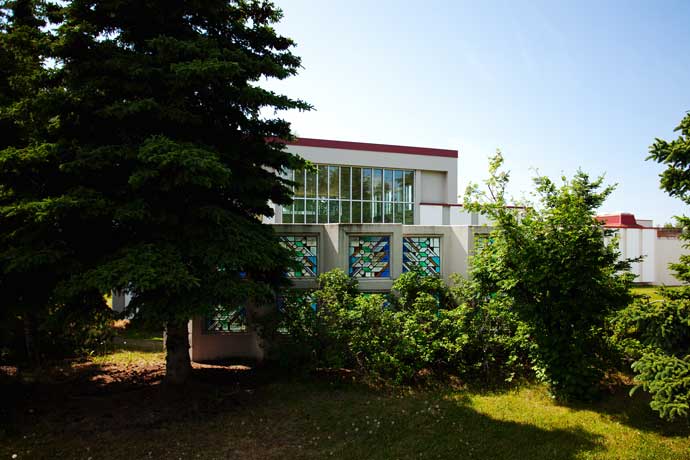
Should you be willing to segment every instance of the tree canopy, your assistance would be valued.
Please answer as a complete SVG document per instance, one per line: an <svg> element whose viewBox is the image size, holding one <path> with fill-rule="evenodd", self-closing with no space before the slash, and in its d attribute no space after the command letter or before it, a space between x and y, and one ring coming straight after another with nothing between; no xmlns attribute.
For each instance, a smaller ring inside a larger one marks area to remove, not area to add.
<svg viewBox="0 0 690 460"><path fill-rule="evenodd" d="M284 150L284 140L290 139L290 124L278 117L276 111L292 109L309 110L309 104L265 89L261 85L265 79L285 79L298 73L301 60L291 52L295 42L278 34L273 27L281 18L281 11L268 1L210 1L206 2L113 0L92 1L74 0L61 6L48 33L50 45L45 53L25 46L19 54L40 63L36 71L51 74L51 79L19 96L36 136L28 143L6 146L0 153L0 172L3 176L1 224L13 219L14 234L0 226L10 252L19 236L49 229L57 235L41 236L41 240L60 243L68 271L53 287L70 295L89 289L126 289L134 295L130 311L152 317L168 326L168 378L183 381L189 369L187 320L221 305L231 306L268 293L281 279L289 258L261 217L273 215L268 201L279 204L290 202L289 184L279 173L303 165L301 160ZM9 272L17 257L4 251L3 271ZM35 17L41 18L43 2L20 2L28 4ZM39 108L30 103L39 90L48 95ZM19 111L9 112L9 122L19 124ZM7 25L17 21L8 5ZM34 181L47 182L47 186L34 187Z"/></svg>
<svg viewBox="0 0 690 460"><path fill-rule="evenodd" d="M517 208L508 206L506 192L509 176L502 168L503 159L499 152L491 161L486 192L475 185L469 187L465 198L467 208L487 214L493 226L489 241L476 255L481 261L473 263L472 277L487 297L503 297L511 303L511 308L529 327L529 333L534 345L532 352L538 373L549 385L555 396L561 399L581 400L593 397L607 367L603 329L608 315L626 306L630 299L628 288L632 277L624 272L630 267L627 261L620 261L616 244L606 244L606 239L613 236L595 218L595 212L614 188L603 186L603 177L593 180L580 170L570 181L565 178L560 186L545 176L535 178L537 202Z"/></svg>

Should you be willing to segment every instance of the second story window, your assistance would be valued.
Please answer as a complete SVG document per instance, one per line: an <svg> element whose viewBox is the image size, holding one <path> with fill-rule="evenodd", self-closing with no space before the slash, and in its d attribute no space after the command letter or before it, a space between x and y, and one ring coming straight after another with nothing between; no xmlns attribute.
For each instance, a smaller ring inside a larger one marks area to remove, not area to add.
<svg viewBox="0 0 690 460"><path fill-rule="evenodd" d="M356 167L319 164L314 171L299 170L288 172L288 178L297 183L293 191L295 200L292 205L283 207L283 223L391 223L414 224L414 170Z"/></svg>

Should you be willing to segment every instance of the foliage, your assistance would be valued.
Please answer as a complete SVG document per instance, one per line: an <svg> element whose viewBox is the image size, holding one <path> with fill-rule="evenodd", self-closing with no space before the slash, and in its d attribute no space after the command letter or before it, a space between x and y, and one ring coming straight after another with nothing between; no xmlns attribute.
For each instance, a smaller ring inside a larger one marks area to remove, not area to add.
<svg viewBox="0 0 690 460"><path fill-rule="evenodd" d="M664 418L689 417L690 410L690 287L674 290L661 290L662 301L653 302L643 299L632 305L618 321L622 325L623 337L634 350L633 358L638 360L631 365L636 374L637 388L642 388L652 395L651 407ZM667 166L661 175L661 189L690 205L690 114L687 114L676 129L680 134L678 138L669 142L658 138L650 148L648 159ZM690 255L681 254L677 263L671 265L677 279L685 283L690 282ZM684 231L681 236L687 249L689 243L687 230L690 220L688 216L675 217Z"/></svg>
<svg viewBox="0 0 690 460"><path fill-rule="evenodd" d="M60 18L57 5L40 1L16 0L0 4L0 134L0 296L3 300L0 312L0 337L5 349L5 358L17 361L31 360L35 365L39 359L90 350L107 336L108 313L100 293L91 286L83 286L70 293L56 292L56 286L82 267L89 256L89 250L76 254L73 248L88 246L88 233L80 231L80 214L75 210L69 197L61 200L52 195L64 191L62 175L59 170L59 153L53 144L46 143L53 121L55 103L62 91L56 80L56 69L44 65L56 43L56 37L48 31Z"/></svg>
<svg viewBox="0 0 690 460"><path fill-rule="evenodd" d="M659 290L661 300L652 301L648 296L640 296L626 308L617 313L613 319L614 331L614 341L623 345L625 354L635 360L640 358L647 351L662 351L671 355L682 356L687 353L690 336L690 288L674 289L663 288Z"/></svg>
<svg viewBox="0 0 690 460"><path fill-rule="evenodd" d="M394 282L392 294L357 293L357 282L338 269L319 276L319 288L311 292L293 290L285 293L280 311L276 316L266 318L262 329L276 345L277 358L291 368L346 367L375 378L404 383L426 378L454 375L469 379L481 378L484 383L509 381L517 372L524 373L525 341L518 323L510 313L497 308L496 304L470 303L455 304L455 298L465 301L468 290L458 284L450 290L441 279L423 276L415 272L403 274ZM279 330L286 334L280 336L271 333Z"/></svg>
<svg viewBox="0 0 690 460"><path fill-rule="evenodd" d="M564 178L560 187L546 177L535 178L537 204L517 209L508 206L506 192L510 174L501 170L503 159L499 152L491 161L487 192L481 192L475 184L468 188L465 204L469 209L486 214L494 224L490 243L479 251L471 276L480 285L480 292L510 302L510 307L529 328L529 334L535 344L531 351L540 376L546 381L557 398L567 400L589 399L597 395L597 388L608 365L606 344L603 335L607 315L627 305L630 299L629 292L630 275L620 273L629 267L628 261L618 262L617 244L606 244L606 238L611 236L594 217L594 212L612 191L612 187L602 187L603 178L592 180L580 170L569 182Z"/></svg>
<svg viewBox="0 0 690 460"><path fill-rule="evenodd" d="M64 2L49 31L49 47L25 46L18 55L34 64L35 78L44 88L31 87L8 106L3 119L22 127L30 119L27 136L0 151L0 235L3 269L28 286L34 273L60 274L37 285L34 306L47 304L57 286L62 296L77 296L86 290L127 290L134 295L129 312L168 325L168 350L181 380L189 369L185 321L197 314L204 314L220 304L235 304L239 299L268 297L281 282L290 257L261 218L273 214L267 203L285 204L290 202L290 183L276 174L304 163L284 149L284 141L290 139L290 124L274 115L279 110L310 109L309 104L260 88L263 79L285 79L297 73L301 60L291 52L294 42L277 34L274 27L283 13L270 2L217 0L204 2L137 1L133 0L78 1ZM36 12L41 2L27 2ZM38 95L40 106L31 102Z"/></svg>
<svg viewBox="0 0 690 460"><path fill-rule="evenodd" d="M518 316L512 307L511 299L506 296L483 292L483 284L474 279L466 279L456 274L453 278L452 294L458 305L460 327L466 338L462 352L462 361L466 374L487 383L511 382L515 377L525 377L531 375L530 352L533 346L528 327ZM471 257L470 272L472 273L478 270L483 261L482 257L476 255Z"/></svg>
<svg viewBox="0 0 690 460"><path fill-rule="evenodd" d="M672 420L677 417L688 417L690 413L690 354L680 358L664 353L657 353L651 352L645 354L631 366L636 373L636 379L640 384L632 389L632 393L641 387L652 395L651 408L659 413L660 417Z"/></svg>
<svg viewBox="0 0 690 460"><path fill-rule="evenodd" d="M690 340L690 287L671 289L660 289L661 299L652 301L646 296L642 296L627 308L615 316L612 322L615 329L614 339L628 360L633 362L631 367L636 374L634 392L641 388L652 395L651 407L663 418L673 419L690 415L690 354L688 347Z"/></svg>

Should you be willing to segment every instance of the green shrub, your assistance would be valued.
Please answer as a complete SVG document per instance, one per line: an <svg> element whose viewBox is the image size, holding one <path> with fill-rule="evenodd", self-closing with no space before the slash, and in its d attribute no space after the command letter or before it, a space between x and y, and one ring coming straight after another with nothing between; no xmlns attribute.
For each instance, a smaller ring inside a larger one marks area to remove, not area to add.
<svg viewBox="0 0 690 460"><path fill-rule="evenodd" d="M453 275L454 284L450 291L458 305L460 327L466 337L461 356L461 366L467 376L490 383L498 384L511 381L516 377L525 377L531 373L530 352L533 346L527 325L521 321L513 309L511 299L502 295L482 293L482 284L465 279L458 275Z"/></svg>
<svg viewBox="0 0 690 460"><path fill-rule="evenodd" d="M629 306L613 317L612 322L614 332L613 341L627 362L633 361L631 367L635 374L636 385L633 392L641 388L650 393L652 397L651 407L664 418L688 417L690 398L690 287L677 290L660 289L662 300L652 301L647 297L638 298Z"/></svg>
<svg viewBox="0 0 690 460"><path fill-rule="evenodd" d="M690 355L681 358L661 353L645 353L645 354L631 366L636 373L636 379L639 384L631 390L631 394L641 387L652 395L651 408L659 413L662 418L672 420L678 417L688 417L690 410Z"/></svg>
<svg viewBox="0 0 690 460"><path fill-rule="evenodd" d="M284 294L284 305L274 329L286 332L278 348L278 359L291 368L346 367L375 378L404 383L426 378L440 378L447 375L456 375L467 379L480 378L484 381L509 380L516 372L525 370L526 341L519 323L498 302L480 303L467 301L456 307L455 297L460 298L468 290L456 286L450 290L441 279L406 272L394 284L393 294L357 293L357 283L338 269L320 276L318 289L314 291L290 291Z"/></svg>
<svg viewBox="0 0 690 460"><path fill-rule="evenodd" d="M537 203L526 203L524 208L516 209L508 205L506 193L509 174L501 170L503 158L498 154L491 160L486 192L480 192L478 186L469 186L465 204L469 210L485 213L492 222L491 242L481 249L474 258L470 275L481 287L480 294L498 299L505 298L509 306L529 328L529 334L534 343L530 349L539 377L548 384L553 395L562 400L587 400L598 396L602 379L609 367L609 352L603 332L610 314L624 307L630 302L629 284L633 276L625 272L629 269L629 260L619 260L618 244L607 244L606 238L613 235L596 220L595 213L614 188L603 186L603 177L593 180L581 170L571 179L558 184L545 177L535 177Z"/></svg>

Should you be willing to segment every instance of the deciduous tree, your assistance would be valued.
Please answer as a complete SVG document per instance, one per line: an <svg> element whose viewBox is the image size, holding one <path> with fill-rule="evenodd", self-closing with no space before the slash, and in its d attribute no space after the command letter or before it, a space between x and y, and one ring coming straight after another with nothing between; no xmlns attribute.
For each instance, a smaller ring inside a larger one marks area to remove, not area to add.
<svg viewBox="0 0 690 460"><path fill-rule="evenodd" d="M626 306L630 299L628 289L631 278L625 271L630 265L625 261L620 261L616 244L606 244L606 237L611 235L595 218L595 211L612 191L613 187L603 187L603 178L592 180L583 171L558 185L545 176L535 178L537 202L517 209L508 206L506 192L509 174L501 169L503 160L499 152L491 161L487 190L482 192L476 184L468 188L465 205L470 209L485 213L491 220L494 228L490 236L490 243L483 246L480 255L482 263L474 264L473 278L488 296L506 297L518 315L530 328L530 335L534 343L533 355L538 373L549 385L553 394L560 399L569 400L588 399L594 397L606 367L606 348L603 330L606 318L610 313Z"/></svg>

